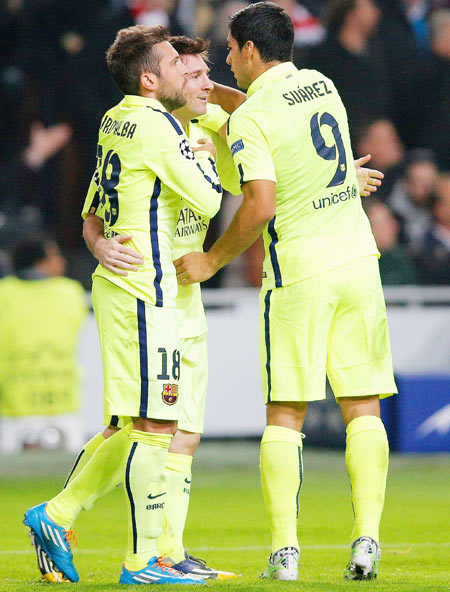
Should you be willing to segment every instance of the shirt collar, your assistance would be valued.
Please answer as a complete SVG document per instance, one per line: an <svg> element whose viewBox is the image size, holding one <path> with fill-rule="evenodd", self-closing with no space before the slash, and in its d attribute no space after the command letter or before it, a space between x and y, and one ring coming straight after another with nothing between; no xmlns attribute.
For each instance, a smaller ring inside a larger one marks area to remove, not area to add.
<svg viewBox="0 0 450 592"><path fill-rule="evenodd" d="M268 69L252 82L247 91L247 97L249 97L253 94L263 86L282 76L292 72L296 72L297 70L296 66L291 62L284 62L279 64Z"/></svg>
<svg viewBox="0 0 450 592"><path fill-rule="evenodd" d="M123 105L138 106L147 106L156 108L160 110L166 111L163 105L157 100L153 98L145 97L138 95L125 95L125 96L122 102Z"/></svg>

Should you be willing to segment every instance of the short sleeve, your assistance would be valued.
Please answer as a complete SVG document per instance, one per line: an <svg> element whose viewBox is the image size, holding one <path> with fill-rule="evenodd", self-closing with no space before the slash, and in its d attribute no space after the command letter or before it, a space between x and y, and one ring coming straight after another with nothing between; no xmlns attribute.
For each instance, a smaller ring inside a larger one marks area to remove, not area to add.
<svg viewBox="0 0 450 592"><path fill-rule="evenodd" d="M274 165L267 140L260 125L257 122L255 116L249 114L244 108L240 108L233 113L229 120L227 128L227 140L230 151L240 175L240 181L241 185L247 181L258 180L269 180L276 183L276 177Z"/></svg>

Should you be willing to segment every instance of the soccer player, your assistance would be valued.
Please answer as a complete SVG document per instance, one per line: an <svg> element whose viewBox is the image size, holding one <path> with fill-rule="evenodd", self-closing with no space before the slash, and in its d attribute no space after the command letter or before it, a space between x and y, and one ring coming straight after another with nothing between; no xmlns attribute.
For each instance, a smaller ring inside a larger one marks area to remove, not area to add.
<svg viewBox="0 0 450 592"><path fill-rule="evenodd" d="M228 572L214 570L185 552L182 539L189 503L192 461L203 431L207 376L206 322L199 284L184 287L179 286L176 303L179 315L179 326L182 343L181 348L181 375L180 379L181 407L177 430L170 444L166 467L168 474L167 497L165 502L163 532L158 541L159 553L170 559L176 569L210 579L215 578L223 579L235 575ZM184 37L172 37L170 42L180 55L182 61L189 71L184 89L187 100L186 105L172 112L182 125L195 151L207 141L212 141L217 151L216 163L222 187L235 194L240 194L239 176L226 142L219 134L229 115L218 106L206 103L213 85L208 75L209 69L205 61L208 56L209 42L199 39L194 40ZM84 212L84 234L88 247L104 267L117 274L126 276L130 272L136 272L141 262L139 253L127 246L132 237L120 235L110 238L104 238L102 208L92 209L86 201ZM173 256L178 257L193 250L201 251L209 223L209 218L196 212L188 203L183 203L176 226ZM237 91L233 95L234 104L242 102L245 96ZM103 436L108 437L110 432L106 431Z"/></svg>
<svg viewBox="0 0 450 592"><path fill-rule="evenodd" d="M272 552L262 577L290 581L298 578L299 545L297 535L300 490L303 476L302 431L308 401L325 399L325 376L329 379L347 427L346 461L352 488L352 501L355 515L350 560L343 574L346 579L373 579L377 574L379 559L379 526L384 500L388 460L388 442L380 414L379 398L396 393L384 301L378 270L378 251L361 205L353 163L346 112L332 81L315 70L298 70L291 61L293 41L293 24L284 9L272 3L257 2L231 15L228 62L240 87L247 90L247 100L229 117L228 142L240 174L244 200L228 228L207 253L191 253L175 262L180 285L206 280L254 242L263 232L266 253L263 270L263 284L260 299L260 353L262 381L267 410L267 425L261 442L261 473L263 493L272 531Z"/></svg>
<svg viewBox="0 0 450 592"><path fill-rule="evenodd" d="M126 437L128 445L127 462L117 459L118 470L123 473L128 517L128 548L119 582L131 584L161 583L186 584L204 583L201 578L187 576L158 559L157 539L161 533L164 503L167 490L166 463L168 451L179 414L180 344L175 304L177 289L175 271L172 261L173 238L179 215L181 198L202 216L211 217L218 211L222 191L209 147L194 154L185 133L170 112L187 103L183 90L187 70L169 41L169 32L163 27L136 26L121 30L107 53L107 63L114 80L125 95L122 101L106 113L100 125L96 170L88 192L93 212L101 205L104 210L105 236L132 234L131 246L142 255L143 261L138 273L125 276L118 275L100 265L95 270L93 284L93 303L101 341L104 375L104 413L111 418L125 416L134 419L131 426L110 438ZM30 509L24 515L40 558L41 549L65 579L76 582L80 578L74 566L70 543L70 521L66 509L71 510L57 498ZM79 477L90 467L93 479L101 479L93 462L86 464ZM104 473L115 469L110 463L102 467ZM90 460L102 456L100 447Z"/></svg>

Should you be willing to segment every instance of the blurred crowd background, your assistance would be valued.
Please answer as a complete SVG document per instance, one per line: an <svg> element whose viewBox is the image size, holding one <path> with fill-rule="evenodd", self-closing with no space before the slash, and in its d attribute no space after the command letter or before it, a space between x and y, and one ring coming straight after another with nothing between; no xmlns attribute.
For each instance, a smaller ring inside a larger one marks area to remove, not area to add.
<svg viewBox="0 0 450 592"><path fill-rule="evenodd" d="M226 63L227 18L247 3L240 0L0 0L0 276L12 272L12 248L33 233L43 232L57 240L68 262L67 274L89 288L94 263L83 243L80 213L95 162L98 126L103 113L122 98L107 72L104 56L118 29L135 24L166 24L174 34L200 35L211 40L211 76L215 80L235 87L235 80ZM334 81L347 108L355 157L372 154L371 166L385 172L384 182L375 197L363 198L382 257L380 264L384 284L450 285L450 0L281 0L280 4L291 14L295 30L295 65L319 70ZM260 285L262 248L258 242L234 267L211 281L210 287L225 285ZM207 241L211 241L221 232L240 200L226 198L223 212L213 221Z"/></svg>

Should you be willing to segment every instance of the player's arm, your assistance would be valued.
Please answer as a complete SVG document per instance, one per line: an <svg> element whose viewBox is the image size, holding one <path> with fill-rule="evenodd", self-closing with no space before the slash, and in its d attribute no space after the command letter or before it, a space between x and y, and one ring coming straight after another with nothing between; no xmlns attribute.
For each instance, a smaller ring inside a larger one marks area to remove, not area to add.
<svg viewBox="0 0 450 592"><path fill-rule="evenodd" d="M178 281L184 285L206 280L218 270L251 245L258 237L275 214L276 204L276 178L273 161L266 138L260 126L262 123L259 116L252 117L238 112L230 118L228 142L233 157L240 174L243 193L243 202L223 236L217 240L208 253L190 253L175 261Z"/></svg>
<svg viewBox="0 0 450 592"><path fill-rule="evenodd" d="M85 219L83 225L83 237L90 251L103 267L118 275L124 276L128 275L127 271L138 271L139 267L143 262L143 258L141 254L123 244L132 239L131 235L117 235L108 239L104 237L104 224L103 219L94 214L88 214Z"/></svg>
<svg viewBox="0 0 450 592"><path fill-rule="evenodd" d="M223 110L230 114L234 112L246 99L246 95L242 92L236 89L214 82L214 87L210 93L208 101L211 103L220 105Z"/></svg>
<svg viewBox="0 0 450 592"><path fill-rule="evenodd" d="M242 188L243 192L243 201L224 234L217 240L209 251L205 253L193 252L180 258L174 262L176 268L178 282L184 285L205 281L211 277L220 269L253 244L262 232L267 224L274 217L276 204L276 185L273 181L265 180L254 180L245 183Z"/></svg>
<svg viewBox="0 0 450 592"><path fill-rule="evenodd" d="M172 116L167 113L154 113L144 122L145 126L158 126L158 143L150 146L143 135L142 147L144 161L150 169L154 171L162 182L189 204L192 209L201 215L211 218L216 214L220 206L222 190L213 157L208 148L198 151L194 154L187 138L178 121ZM149 137L154 137L156 133L147 127Z"/></svg>
<svg viewBox="0 0 450 592"><path fill-rule="evenodd" d="M370 196L371 193L376 192L379 186L381 186L384 175L381 171L373 169L364 168L364 165L371 159L371 155L369 154L354 161L360 193L360 195L365 197Z"/></svg>

